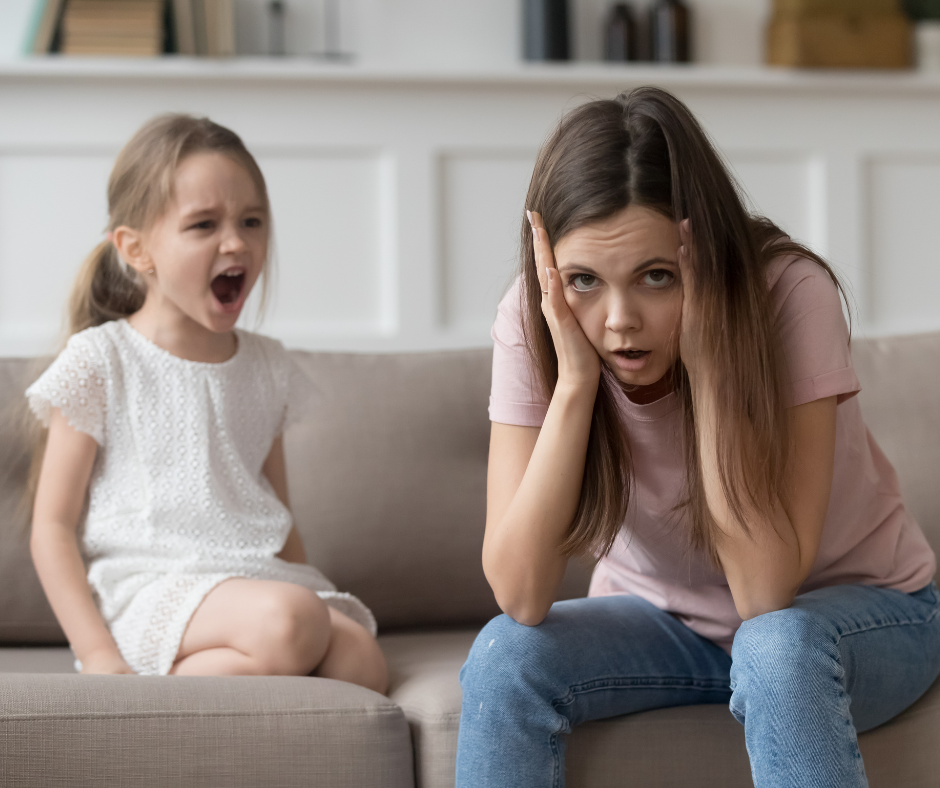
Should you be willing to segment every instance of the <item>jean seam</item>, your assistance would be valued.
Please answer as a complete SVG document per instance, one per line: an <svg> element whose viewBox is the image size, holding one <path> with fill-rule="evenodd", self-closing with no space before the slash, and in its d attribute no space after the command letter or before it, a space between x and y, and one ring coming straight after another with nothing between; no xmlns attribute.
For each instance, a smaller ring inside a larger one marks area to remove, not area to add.
<svg viewBox="0 0 940 788"><path fill-rule="evenodd" d="M915 620L909 619L873 624L869 626L861 627L846 632L842 632L836 629L837 638L836 639L836 645L844 638L856 635L892 627L913 626L920 626L932 623L940 613L940 608L934 608L928 616L922 620Z"/></svg>
<svg viewBox="0 0 940 788"><path fill-rule="evenodd" d="M580 695L610 689L688 689L704 692L711 691L730 690L729 682L719 679L711 679L707 680L697 679L692 680L640 678L634 677L612 677L604 679L597 679L584 684L569 686L567 694L561 697L556 697L551 704L556 711L561 707L570 705Z"/></svg>

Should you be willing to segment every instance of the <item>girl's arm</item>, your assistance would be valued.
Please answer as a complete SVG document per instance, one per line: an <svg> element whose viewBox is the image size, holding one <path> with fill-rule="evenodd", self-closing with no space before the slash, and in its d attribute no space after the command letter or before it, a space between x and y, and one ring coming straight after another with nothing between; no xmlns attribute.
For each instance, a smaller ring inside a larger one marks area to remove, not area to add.
<svg viewBox="0 0 940 788"><path fill-rule="evenodd" d="M95 604L80 553L76 534L98 445L91 436L72 428L59 410L54 408L35 499L30 545L32 557L41 583L52 608L67 637L84 673L131 673Z"/></svg>
<svg viewBox="0 0 940 788"><path fill-rule="evenodd" d="M554 267L551 247L538 214L532 214L536 263L543 292L542 309L551 331L559 362L559 377L542 428L513 426L496 423L492 424L487 486L487 513L483 552L483 568L500 608L521 624L536 625L542 621L555 599L568 559L558 548L575 516L579 502L592 415L601 370L599 358L565 303L560 277Z"/></svg>
<svg viewBox="0 0 940 788"><path fill-rule="evenodd" d="M262 472L270 483L280 501L290 511L285 459L282 436L278 436L274 441L268 455L262 467ZM296 525L292 526L284 546L277 557L287 562L305 564L306 558L304 546Z"/></svg>
<svg viewBox="0 0 940 788"><path fill-rule="evenodd" d="M709 372L696 363L696 320L689 268L690 240L687 219L680 227L682 242L679 258L684 290L684 297L680 351L691 381L699 458L707 504L720 532L716 548L739 614L745 620L767 612L789 607L809 573L817 555L829 502L834 466L837 398L834 396L789 408L788 415L792 445L786 493L778 497L771 513L755 513L746 530L730 511L718 473L716 438L719 417L713 396L714 388ZM748 462L759 462L761 458L747 458Z"/></svg>

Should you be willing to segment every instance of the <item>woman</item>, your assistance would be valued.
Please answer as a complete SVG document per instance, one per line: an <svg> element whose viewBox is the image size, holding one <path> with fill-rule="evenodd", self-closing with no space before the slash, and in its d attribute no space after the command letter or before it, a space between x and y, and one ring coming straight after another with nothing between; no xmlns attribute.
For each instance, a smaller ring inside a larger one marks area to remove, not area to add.
<svg viewBox="0 0 940 788"><path fill-rule="evenodd" d="M726 701L744 728L756 786L867 786L856 733L887 721L918 699L940 672L940 604L933 580L936 561L921 531L902 503L896 475L862 422L837 279L826 263L761 217L750 217L728 172L686 106L662 90L646 88L578 108L565 118L541 152L529 187L521 275L501 304L496 322L484 569L503 614L482 630L460 675L464 693L457 766L457 785L563 786L565 733L581 722L661 707ZM600 557L587 598L553 604L569 556L589 552Z"/></svg>

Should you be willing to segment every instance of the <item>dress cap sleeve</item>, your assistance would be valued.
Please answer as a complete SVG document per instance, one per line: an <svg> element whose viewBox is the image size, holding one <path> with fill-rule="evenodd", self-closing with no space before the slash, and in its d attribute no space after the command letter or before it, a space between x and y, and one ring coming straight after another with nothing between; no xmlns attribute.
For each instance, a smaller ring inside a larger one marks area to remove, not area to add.
<svg viewBox="0 0 940 788"><path fill-rule="evenodd" d="M71 336L66 347L38 379L25 391L30 408L45 427L49 427L53 409L59 409L73 428L89 435L100 445L104 445L107 395L107 373L103 355L89 333L93 328Z"/></svg>
<svg viewBox="0 0 940 788"><path fill-rule="evenodd" d="M321 395L316 385L304 371L290 354L285 351L285 358L287 391L286 406L280 432L284 431L295 424L304 421L312 414Z"/></svg>

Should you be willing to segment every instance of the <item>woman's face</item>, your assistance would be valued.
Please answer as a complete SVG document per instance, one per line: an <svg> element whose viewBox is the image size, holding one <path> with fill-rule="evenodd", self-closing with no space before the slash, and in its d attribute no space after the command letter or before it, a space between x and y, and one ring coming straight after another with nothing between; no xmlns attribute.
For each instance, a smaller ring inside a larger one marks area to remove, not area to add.
<svg viewBox="0 0 940 788"><path fill-rule="evenodd" d="M680 240L678 224L648 208L631 205L610 218L578 228L561 239L554 248L555 259L566 301L598 355L621 383L633 386L662 388L665 377L677 357L682 303L682 292L678 262ZM631 399L642 401L642 391L631 392Z"/></svg>

